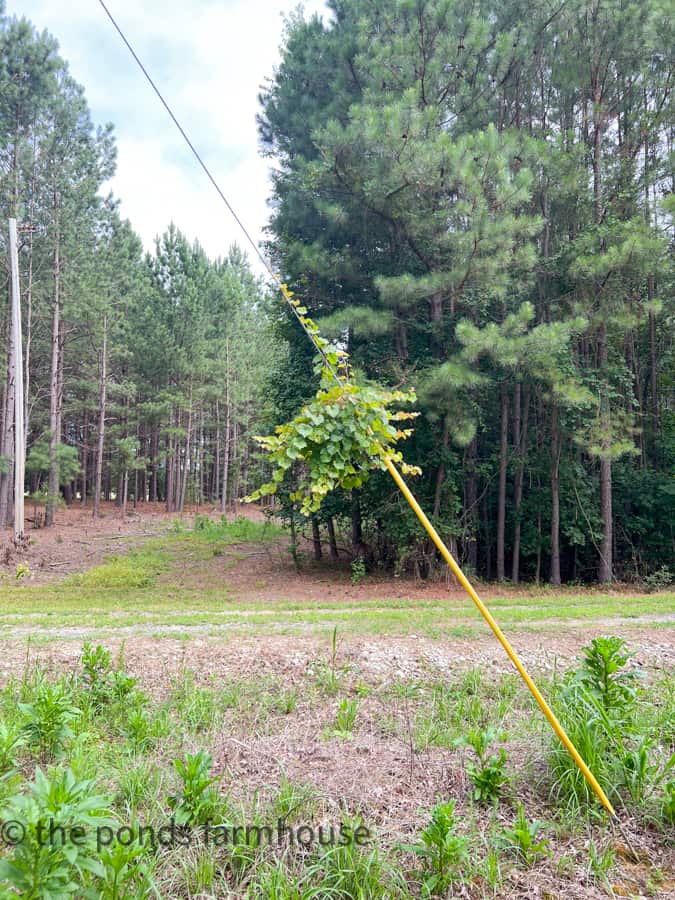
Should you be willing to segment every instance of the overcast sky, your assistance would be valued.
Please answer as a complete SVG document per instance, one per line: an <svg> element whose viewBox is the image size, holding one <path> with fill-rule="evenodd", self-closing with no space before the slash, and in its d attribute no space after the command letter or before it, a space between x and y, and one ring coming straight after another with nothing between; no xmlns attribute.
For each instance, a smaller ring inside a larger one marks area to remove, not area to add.
<svg viewBox="0 0 675 900"><path fill-rule="evenodd" d="M269 162L259 156L255 119L259 88L278 61L284 17L298 7L296 0L155 0L105 0L110 9L238 213L256 240L261 239L268 214ZM122 211L150 249L156 236L172 221L191 239L198 238L210 256L224 255L233 240L244 246L244 240L105 15L97 0L7 0L7 14L27 17L39 30L47 29L58 39L63 57L68 61L73 76L84 86L95 123L114 123L118 153L117 173L110 186L121 202ZM305 14L326 13L324 0L305 0Z"/></svg>

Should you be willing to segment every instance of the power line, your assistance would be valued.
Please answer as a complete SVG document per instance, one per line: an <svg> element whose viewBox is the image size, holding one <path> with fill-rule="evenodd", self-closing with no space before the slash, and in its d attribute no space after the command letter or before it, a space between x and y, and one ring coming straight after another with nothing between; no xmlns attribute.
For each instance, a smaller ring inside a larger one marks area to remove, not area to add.
<svg viewBox="0 0 675 900"><path fill-rule="evenodd" d="M342 381L327 357L325 351L316 338L307 328L291 298L291 294L274 271L231 204L207 165L176 116L165 98L118 23L103 0L99 0L100 5L168 114L190 150L236 223L265 269L276 284L288 306L318 353L320 354L325 365L339 385Z"/></svg>

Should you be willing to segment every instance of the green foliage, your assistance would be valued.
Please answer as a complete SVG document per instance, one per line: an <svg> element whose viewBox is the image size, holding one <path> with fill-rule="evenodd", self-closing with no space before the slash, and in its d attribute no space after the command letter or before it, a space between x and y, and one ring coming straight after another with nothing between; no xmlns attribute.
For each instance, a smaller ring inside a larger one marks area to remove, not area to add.
<svg viewBox="0 0 675 900"><path fill-rule="evenodd" d="M473 796L476 801L482 803L497 801L500 797L503 786L509 781L509 777L505 771L507 757L503 747L499 747L499 753L490 753L490 747L498 736L497 730L492 727L471 730L458 744L470 746L473 750L477 759L477 763L469 763L467 771L474 788Z"/></svg>
<svg viewBox="0 0 675 900"><path fill-rule="evenodd" d="M318 665L317 680L319 684L326 693L331 694L337 693L341 683L341 679L346 670L344 667L339 667L337 661L337 638L338 632L337 625L333 627L331 635L331 641L330 656L328 662L320 661Z"/></svg>
<svg viewBox="0 0 675 900"><path fill-rule="evenodd" d="M20 563L16 565L15 572L15 577L18 582L22 581L26 578L30 576L31 573L30 568L28 563Z"/></svg>
<svg viewBox="0 0 675 900"><path fill-rule="evenodd" d="M420 842L407 848L424 861L425 869L422 879L422 895L427 897L446 896L449 888L455 882L460 881L465 877L469 856L468 843L467 838L458 833L455 812L455 801L451 800L435 807L432 812L430 823L420 834Z"/></svg>
<svg viewBox="0 0 675 900"><path fill-rule="evenodd" d="M95 707L99 711L110 701L112 694L112 666L110 652L100 644L93 648L88 642L83 647L81 661L83 672L82 681Z"/></svg>
<svg viewBox="0 0 675 900"><path fill-rule="evenodd" d="M195 538L227 544L236 543L259 542L275 539L283 534L283 530L268 521L261 522L242 516L237 516L230 521L224 514L216 521L204 515L195 515L193 534Z"/></svg>
<svg viewBox="0 0 675 900"><path fill-rule="evenodd" d="M640 578L672 555L672 534L656 525L675 518L672 472L673 448L672 262L667 251L673 204L659 185L668 165L670 118L668 52L673 37L659 0L623 7L603 6L590 18L567 6L551 19L549 9L499 5L461 10L443 0L366 5L346 0L328 23L290 19L280 64L261 95L260 135L276 165L270 248L276 265L295 288L300 317L312 313L349 353L354 366L381 385L414 384L421 410L408 455L425 473L415 488L426 510L437 509L439 531L456 539L458 552L480 575L554 580ZM415 523L386 490L367 490L362 495L368 558L400 570L417 554ZM305 337L290 318L283 335L290 341L291 377L271 386L285 422L307 399ZM612 518L599 500L598 466L614 500ZM611 532L614 557L601 572ZM612 109L621 117L621 129L610 127ZM628 144L639 163L626 165ZM584 97L595 97L590 120Z"/></svg>
<svg viewBox="0 0 675 900"><path fill-rule="evenodd" d="M80 473L81 469L77 449L67 444L59 443L56 447L56 454L58 462L61 485L68 484ZM26 461L26 472L43 476L49 472L49 442L47 438L31 446Z"/></svg>
<svg viewBox="0 0 675 900"><path fill-rule="evenodd" d="M339 701L336 716L335 728L332 734L339 737L351 737L352 732L356 721L359 705L359 699L344 697Z"/></svg>
<svg viewBox="0 0 675 900"><path fill-rule="evenodd" d="M361 557L356 557L351 563L351 583L356 586L364 579L367 573L366 569L365 560Z"/></svg>
<svg viewBox="0 0 675 900"><path fill-rule="evenodd" d="M139 588L149 586L155 583L157 577L166 566L166 562L159 553L146 550L132 552L123 556L112 556L105 563L94 567L80 574L70 576L67 582L93 589L110 589Z"/></svg>
<svg viewBox="0 0 675 900"><path fill-rule="evenodd" d="M92 876L103 875L103 867L96 854L96 828L115 824L107 813L111 801L106 796L95 792L95 782L88 780L78 780L70 769L56 769L46 773L37 767L34 780L29 784L27 793L16 794L3 808L1 814L3 820L19 823L24 837L16 846L9 857L0 861L0 880L27 898L102 896L96 891L88 890L86 886ZM69 839L73 828L82 829L76 842ZM54 837L49 841L50 826Z"/></svg>
<svg viewBox="0 0 675 900"><path fill-rule="evenodd" d="M273 478L247 498L252 501L276 492L278 486L295 463L300 461L305 465L297 489L290 493L291 500L299 502L301 510L305 515L318 510L327 494L338 487L348 490L362 486L372 468L384 468L383 455L387 454L395 461L402 462L401 454L393 449L399 440L409 436L411 430L402 430L392 423L414 418L414 413L391 412L390 405L414 402L415 396L413 392L387 391L346 382L330 387L330 374L324 372L324 386L289 424L278 426L273 436L258 439L274 469ZM404 472L417 472L416 468L403 465Z"/></svg>
<svg viewBox="0 0 675 900"><path fill-rule="evenodd" d="M82 713L75 704L71 688L63 680L53 684L40 677L36 685L30 702L19 703L19 708L24 719L23 730L27 745L35 750L41 757L50 758L62 755L67 741L75 735L71 727Z"/></svg>
<svg viewBox="0 0 675 900"><path fill-rule="evenodd" d="M181 792L169 798L169 804L174 811L174 817L177 825L200 825L213 821L219 808L219 797L213 786L218 780L210 775L212 764L212 757L203 749L194 754L187 754L185 759L175 758L172 763L181 781Z"/></svg>
<svg viewBox="0 0 675 900"><path fill-rule="evenodd" d="M306 876L303 880L307 893L300 897L333 897L342 899L355 898L362 900L386 900L390 897L407 897L408 893L404 878L376 847L369 848L359 846L353 838L357 831L364 824L359 817L341 822L342 840L347 842L330 848L306 868Z"/></svg>
<svg viewBox="0 0 675 900"><path fill-rule="evenodd" d="M660 721L656 728L647 721L640 706L641 692L637 690L635 673L623 670L631 656L623 640L616 637L596 638L584 649L580 667L566 676L556 700L559 717L569 736L607 794L643 808L659 788L666 784L669 774L675 765L675 753L668 758ZM561 747L554 746L551 757L554 796L574 810L595 802L583 778ZM667 722L668 709L662 712Z"/></svg>
<svg viewBox="0 0 675 900"><path fill-rule="evenodd" d="M593 878L601 882L607 888L611 891L611 884L608 876L616 862L616 855L614 850L610 844L600 849L595 841L591 840L588 847L589 855L589 872Z"/></svg>
<svg viewBox="0 0 675 900"><path fill-rule="evenodd" d="M665 823L671 826L675 825L675 779L666 782L663 786L663 791L660 805L662 817Z"/></svg>
<svg viewBox="0 0 675 900"><path fill-rule="evenodd" d="M525 814L523 804L519 802L516 817L512 829L505 829L502 835L502 840L505 847L512 852L527 866L531 866L539 859L547 855L549 851L548 847L549 843L548 839L540 837L543 823L539 821L529 822Z"/></svg>
<svg viewBox="0 0 675 900"><path fill-rule="evenodd" d="M158 890L152 876L153 869L156 863L151 857L151 847L134 842L128 845L115 841L110 847L103 846L97 853L100 863L99 876L96 883L97 900L125 900L125 898L140 900L157 896ZM135 822L130 826L135 833L139 833L139 824Z"/></svg>
<svg viewBox="0 0 675 900"><path fill-rule="evenodd" d="M17 722L0 719L0 780L5 780L17 771L17 753L24 744L26 739L19 723Z"/></svg>
<svg viewBox="0 0 675 900"><path fill-rule="evenodd" d="M653 592L665 589L671 586L675 581L675 577L672 572L667 566L663 565L658 569L645 576L643 580L648 591Z"/></svg>
<svg viewBox="0 0 675 900"><path fill-rule="evenodd" d="M625 671L626 662L634 655L628 651L624 640L617 637L600 637L592 640L590 646L583 648L582 664L576 675L577 680L599 701L605 711L614 713L629 712L637 697L636 676L635 671Z"/></svg>
<svg viewBox="0 0 675 900"><path fill-rule="evenodd" d="M172 685L171 700L180 718L181 725L193 732L200 733L210 730L216 726L222 715L221 698L216 690L198 687L192 673L186 672Z"/></svg>

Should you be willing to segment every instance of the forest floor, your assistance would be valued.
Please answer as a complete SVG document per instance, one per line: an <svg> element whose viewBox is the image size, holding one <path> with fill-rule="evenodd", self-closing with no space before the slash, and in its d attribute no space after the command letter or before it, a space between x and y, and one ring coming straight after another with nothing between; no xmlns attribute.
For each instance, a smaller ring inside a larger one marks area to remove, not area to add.
<svg viewBox="0 0 675 900"><path fill-rule="evenodd" d="M16 549L7 537L0 551L0 686L17 684L39 669L49 679L80 672L83 643L103 644L149 696L157 734L133 765L152 765L153 796L138 801L134 817L159 815L157 797L176 789L172 759L200 747L209 751L223 797L245 817L279 807L281 794L295 796L299 806L288 821L339 821L357 814L372 834L380 874L365 870L362 879L377 878L389 888L362 896L408 896L384 863L395 858L411 896L421 896L430 860L411 852L437 803L454 798L459 831L470 843L469 861L456 868L443 896L489 897L675 897L675 862L672 827L664 827L657 785L620 809L626 835L614 834L596 813L580 812L570 795L551 800L552 735L500 648L464 594L452 583L369 577L352 585L348 564L314 563L308 549L297 573L288 554L288 538L253 510L242 510L246 521L195 529L195 510L178 517L155 505L121 519L115 507L106 505L103 518L93 523L89 509L61 510L55 528L30 530L26 547ZM545 693L555 693L564 672L579 665L580 649L600 634L621 636L634 654L627 667L639 675L645 692L640 726L665 753L675 751L675 593L646 594L624 586L588 589L482 585L478 589ZM190 850L181 862L174 856L154 873L162 897L331 896L272 892L275 859L264 853L244 867L216 854L206 875L202 850ZM506 753L509 781L498 804L482 807L471 798L469 751L457 741L490 723ZM529 821L540 820L544 847L530 855L513 844L520 800ZM284 877L302 882L304 856L283 855ZM121 776L111 758L101 777L116 796ZM121 725L116 740L131 740ZM200 510L217 522L216 510Z"/></svg>

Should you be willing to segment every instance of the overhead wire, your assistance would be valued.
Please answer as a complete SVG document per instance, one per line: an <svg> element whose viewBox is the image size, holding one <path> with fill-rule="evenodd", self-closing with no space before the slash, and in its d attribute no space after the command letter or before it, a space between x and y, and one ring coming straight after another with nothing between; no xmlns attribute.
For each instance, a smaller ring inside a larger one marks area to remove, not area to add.
<svg viewBox="0 0 675 900"><path fill-rule="evenodd" d="M227 197L201 155L193 143L165 98L108 7L103 0L98 1L116 31L187 145L213 187L240 229L256 256L282 293L290 309L312 343L338 384L342 384L340 377L328 358L324 349L304 325L296 307L293 302L291 293L267 260Z"/></svg>

